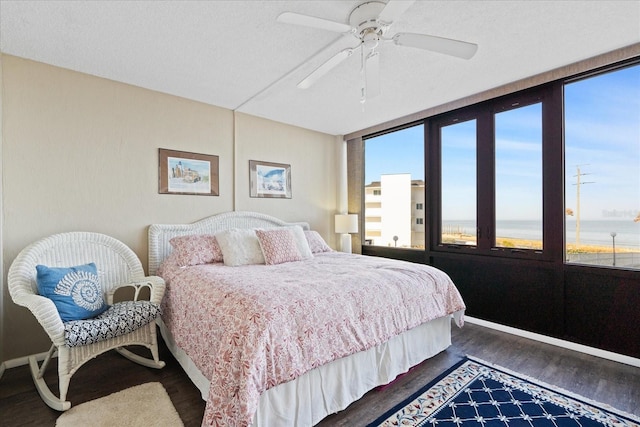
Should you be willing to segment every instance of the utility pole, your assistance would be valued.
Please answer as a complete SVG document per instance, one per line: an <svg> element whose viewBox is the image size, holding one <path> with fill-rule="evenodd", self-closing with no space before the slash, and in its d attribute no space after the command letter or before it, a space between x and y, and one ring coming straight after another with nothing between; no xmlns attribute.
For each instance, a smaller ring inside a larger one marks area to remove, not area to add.
<svg viewBox="0 0 640 427"><path fill-rule="evenodd" d="M581 177L585 175L590 175L586 173L581 173L580 166L582 165L577 165L577 174L574 176L577 178L576 183L576 198L576 247L580 246L580 184L589 184L594 182L581 181Z"/></svg>

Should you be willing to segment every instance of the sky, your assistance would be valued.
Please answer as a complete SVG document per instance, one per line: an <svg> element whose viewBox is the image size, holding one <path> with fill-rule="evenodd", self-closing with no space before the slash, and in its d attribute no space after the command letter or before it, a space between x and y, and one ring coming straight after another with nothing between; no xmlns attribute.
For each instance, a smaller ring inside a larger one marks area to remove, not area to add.
<svg viewBox="0 0 640 427"><path fill-rule="evenodd" d="M374 181L380 181L381 174L410 173L412 179L424 179L424 125L419 125L366 140L365 154L366 158L365 183L368 184Z"/></svg>
<svg viewBox="0 0 640 427"><path fill-rule="evenodd" d="M566 206L576 209L577 168L580 166L581 182L590 182L580 186L580 199L581 219L610 219L608 212L625 212L624 217L635 216L640 210L640 64L623 70L570 84L565 87L566 111L565 115L566 131Z"/></svg>
<svg viewBox="0 0 640 427"><path fill-rule="evenodd" d="M640 64L613 72L574 82L565 86L565 183L566 206L575 212L578 208L576 199L577 167L581 167L580 208L581 219L611 219L630 220L640 212ZM542 198L541 177L541 105L535 104L498 114L496 118L497 219L533 220L541 219ZM443 173L443 218L464 219L460 212L475 212L475 121L456 124L443 129L443 164L448 166ZM382 173L410 173L413 179L424 179L423 125L365 140L365 182L379 181Z"/></svg>

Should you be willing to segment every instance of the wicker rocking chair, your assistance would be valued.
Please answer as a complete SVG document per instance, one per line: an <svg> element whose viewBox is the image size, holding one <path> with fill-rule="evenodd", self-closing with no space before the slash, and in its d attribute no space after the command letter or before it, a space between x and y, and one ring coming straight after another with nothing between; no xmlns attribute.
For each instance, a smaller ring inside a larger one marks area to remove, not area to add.
<svg viewBox="0 0 640 427"><path fill-rule="evenodd" d="M54 235L35 242L22 250L11 265L8 275L9 292L14 302L29 309L41 324L52 341L52 346L40 367L35 355L29 356L30 370L40 396L47 405L58 411L65 411L71 407L71 402L65 401L71 377L86 362L107 351L114 349L127 358L142 365L153 368L163 368L165 363L159 360L155 319L159 316L159 305L164 295L165 285L161 278L153 276L145 277L141 262L133 251L123 243L111 237L102 234L85 232L68 232ZM44 265L52 267L70 267L94 262L97 269L97 276L104 295L104 300L110 307L107 311L92 319L63 322L56 306L49 298L38 295L36 265ZM58 358L59 398L54 395L44 380L43 375L51 359L57 353ZM114 292L121 287L132 287L133 301L114 303ZM151 351L152 359L140 356L124 348L129 345L146 346ZM150 301L139 300L141 290L149 288ZM92 331L79 333L78 330Z"/></svg>

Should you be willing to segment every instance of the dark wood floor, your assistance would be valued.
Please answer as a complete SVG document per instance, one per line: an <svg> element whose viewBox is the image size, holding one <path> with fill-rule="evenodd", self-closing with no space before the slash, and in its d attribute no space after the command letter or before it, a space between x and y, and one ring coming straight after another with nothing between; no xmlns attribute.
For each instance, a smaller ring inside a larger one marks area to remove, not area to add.
<svg viewBox="0 0 640 427"><path fill-rule="evenodd" d="M541 343L468 323L461 329L453 327L453 345L445 351L418 366L383 390L370 392L345 410L322 421L318 426L358 426L365 425L415 391L468 354L536 378L636 415L640 415L640 369L626 365ZM186 427L199 427L205 407L198 391L190 382L170 353L162 346L161 355L168 365L162 370L147 369L125 359L114 352L107 353L86 364L72 378L68 398L75 405L145 382L157 381L163 384ZM27 365L6 370L0 381L0 426L54 426L59 413L48 408L40 399L31 380ZM55 383L55 370L53 362L47 373L49 384Z"/></svg>

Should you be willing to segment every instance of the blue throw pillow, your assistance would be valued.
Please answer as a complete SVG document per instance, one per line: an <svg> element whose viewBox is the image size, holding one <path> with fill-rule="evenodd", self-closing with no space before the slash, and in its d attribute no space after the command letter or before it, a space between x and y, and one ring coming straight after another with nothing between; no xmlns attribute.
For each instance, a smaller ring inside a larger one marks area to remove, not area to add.
<svg viewBox="0 0 640 427"><path fill-rule="evenodd" d="M37 286L40 295L50 298L56 306L63 322L92 318L105 311L108 307L104 302L102 290L98 278L96 266L93 262L89 264L71 267L49 267L42 265L37 265Z"/></svg>

